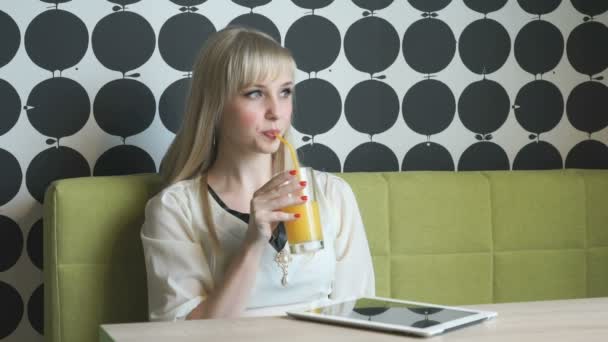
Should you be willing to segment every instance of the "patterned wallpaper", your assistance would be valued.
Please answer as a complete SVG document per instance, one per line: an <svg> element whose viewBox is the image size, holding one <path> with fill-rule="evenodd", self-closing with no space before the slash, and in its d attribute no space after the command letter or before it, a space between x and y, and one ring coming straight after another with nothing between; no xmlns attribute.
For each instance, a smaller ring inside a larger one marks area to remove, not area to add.
<svg viewBox="0 0 608 342"><path fill-rule="evenodd" d="M43 332L42 235L42 204L45 188L55 179L82 176L154 172L179 125L194 55L209 34L232 23L254 26L272 35L294 53L298 66L294 125L299 154L305 163L326 171L547 169L562 168L608 168L608 91L603 73L608 65L608 1L598 0L118 0L2 0L0 10L0 339L8 341L41 341Z"/></svg>

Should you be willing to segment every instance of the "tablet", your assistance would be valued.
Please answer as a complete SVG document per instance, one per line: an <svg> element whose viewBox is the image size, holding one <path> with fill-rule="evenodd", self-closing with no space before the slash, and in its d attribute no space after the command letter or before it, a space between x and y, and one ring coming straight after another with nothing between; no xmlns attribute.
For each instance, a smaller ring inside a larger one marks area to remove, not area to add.
<svg viewBox="0 0 608 342"><path fill-rule="evenodd" d="M305 310L287 311L288 315L295 318L335 324L342 324L370 329L410 334L426 337L437 335L448 331L482 322L497 316L497 312L484 311L409 301L403 301L394 299L378 297L363 297L356 299L334 303Z"/></svg>

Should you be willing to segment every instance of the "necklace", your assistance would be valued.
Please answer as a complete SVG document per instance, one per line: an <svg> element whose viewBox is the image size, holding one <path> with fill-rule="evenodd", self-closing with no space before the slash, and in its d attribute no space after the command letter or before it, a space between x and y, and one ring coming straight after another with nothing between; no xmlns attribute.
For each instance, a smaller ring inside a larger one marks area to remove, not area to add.
<svg viewBox="0 0 608 342"><path fill-rule="evenodd" d="M287 287L288 283L288 266L292 259L291 255L287 250L287 248L283 248L280 252L277 253L274 259L274 260L278 265L280 267L283 274L281 281L281 283L283 287Z"/></svg>

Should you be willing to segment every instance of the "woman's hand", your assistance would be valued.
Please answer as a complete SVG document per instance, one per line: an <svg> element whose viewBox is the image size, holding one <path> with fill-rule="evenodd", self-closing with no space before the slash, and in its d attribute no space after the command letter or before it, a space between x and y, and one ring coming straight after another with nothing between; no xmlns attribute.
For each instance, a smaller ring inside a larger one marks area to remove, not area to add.
<svg viewBox="0 0 608 342"><path fill-rule="evenodd" d="M277 226L279 221L292 221L299 217L300 213L292 214L281 211L281 209L290 206L305 203L307 198L301 195L301 190L306 186L306 182L300 182L294 171L283 171L276 175L254 193L253 197L250 204L250 217L247 235L249 241L254 243L261 242L269 242L273 231Z"/></svg>

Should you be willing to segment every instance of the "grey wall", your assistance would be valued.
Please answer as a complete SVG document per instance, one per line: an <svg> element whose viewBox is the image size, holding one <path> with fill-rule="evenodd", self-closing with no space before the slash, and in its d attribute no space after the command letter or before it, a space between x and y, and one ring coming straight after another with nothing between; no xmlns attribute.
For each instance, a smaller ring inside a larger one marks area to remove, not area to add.
<svg viewBox="0 0 608 342"><path fill-rule="evenodd" d="M272 34L295 53L298 65L297 106L294 122L300 155L307 164L329 171L542 169L571 167L608 168L608 91L604 75L608 62L608 1L599 0L349 0L231 0L128 0L116 1L94 0L2 0L0 10L0 338L9 341L42 341L42 197L47 185L54 179L78 176L154 172L179 123L194 53L209 34L233 22L253 25Z"/></svg>

